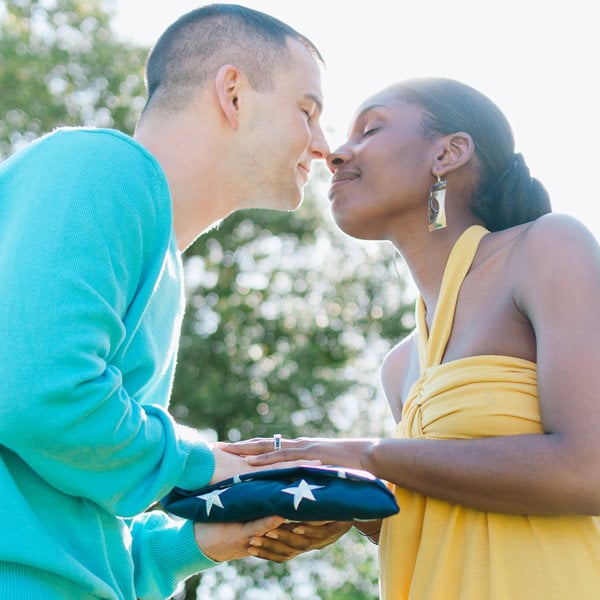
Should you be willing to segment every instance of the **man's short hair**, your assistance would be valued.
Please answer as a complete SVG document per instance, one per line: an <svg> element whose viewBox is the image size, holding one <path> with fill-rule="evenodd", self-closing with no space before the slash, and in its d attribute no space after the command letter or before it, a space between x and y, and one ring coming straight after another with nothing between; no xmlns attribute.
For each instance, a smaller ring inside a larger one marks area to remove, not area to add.
<svg viewBox="0 0 600 600"><path fill-rule="evenodd" d="M149 54L146 69L146 79L148 94L146 106L175 110L184 107L194 93L215 75L223 64L234 64L243 72L254 89L262 91L270 89L277 71L290 65L291 56L287 43L289 38L297 40L304 44L318 62L324 62L314 43L283 22L267 14L245 7L233 4L210 4L194 10L184 15L167 28Z"/></svg>

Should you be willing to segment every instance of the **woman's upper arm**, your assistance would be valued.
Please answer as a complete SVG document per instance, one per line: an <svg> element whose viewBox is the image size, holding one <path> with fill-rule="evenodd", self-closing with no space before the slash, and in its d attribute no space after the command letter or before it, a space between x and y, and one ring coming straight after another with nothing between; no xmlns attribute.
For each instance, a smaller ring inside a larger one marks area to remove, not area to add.
<svg viewBox="0 0 600 600"><path fill-rule="evenodd" d="M544 432L559 435L566 447L574 451L567 454L578 461L586 461L591 471L600 472L600 361L600 247L591 233L580 223L565 215L554 215L536 221L524 234L515 254L515 300L519 309L530 321L536 336L539 399Z"/></svg>
<svg viewBox="0 0 600 600"><path fill-rule="evenodd" d="M381 378L382 386L396 422L401 420L403 397L403 392L406 382L406 378L414 346L414 332L393 348L392 348L383 361L381 368Z"/></svg>

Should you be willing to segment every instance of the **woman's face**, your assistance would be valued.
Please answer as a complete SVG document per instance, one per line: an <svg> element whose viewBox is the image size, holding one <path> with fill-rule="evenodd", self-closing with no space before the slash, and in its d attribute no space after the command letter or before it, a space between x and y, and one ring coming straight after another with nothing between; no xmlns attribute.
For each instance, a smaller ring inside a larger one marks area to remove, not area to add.
<svg viewBox="0 0 600 600"><path fill-rule="evenodd" d="M329 194L333 217L340 229L349 235L362 239L392 239L397 226L413 215L418 214L426 227L428 191L435 178L432 171L437 151L434 140L424 138L422 126L422 112L419 106L398 100L394 92L394 87L390 87L369 98L358 110L352 122L346 143L328 156L328 165L333 173Z"/></svg>

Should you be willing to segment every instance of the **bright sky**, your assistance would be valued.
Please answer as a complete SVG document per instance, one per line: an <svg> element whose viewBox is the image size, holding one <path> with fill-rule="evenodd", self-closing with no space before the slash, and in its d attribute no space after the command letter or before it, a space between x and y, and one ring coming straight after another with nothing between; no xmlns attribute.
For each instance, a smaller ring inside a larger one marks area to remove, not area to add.
<svg viewBox="0 0 600 600"><path fill-rule="evenodd" d="M541 180L550 193L555 211L568 213L585 222L600 240L600 190L595 181L599 170L600 120L600 92L598 84L598 62L600 58L600 38L595 0L575 0L556 2L545 0L503 0L496 2L482 0L313 0L238 0L243 4L280 18L311 39L321 51L328 65L324 75L325 110L322 118L332 148L342 142L353 111L366 97L397 80L417 76L443 76L458 79L479 89L498 104L513 126L518 151L522 152L533 176ZM138 42L151 45L165 28L180 15L202 4L201 0L172 0L150 3L145 0L114 0L118 10L117 28L124 35Z"/></svg>

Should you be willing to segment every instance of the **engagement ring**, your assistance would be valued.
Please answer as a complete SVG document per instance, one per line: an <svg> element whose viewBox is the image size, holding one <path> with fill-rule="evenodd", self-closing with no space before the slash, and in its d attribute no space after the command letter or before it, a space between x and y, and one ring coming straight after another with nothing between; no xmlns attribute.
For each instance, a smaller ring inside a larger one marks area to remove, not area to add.
<svg viewBox="0 0 600 600"><path fill-rule="evenodd" d="M273 437L273 450L276 451L281 449L281 434L275 434Z"/></svg>

